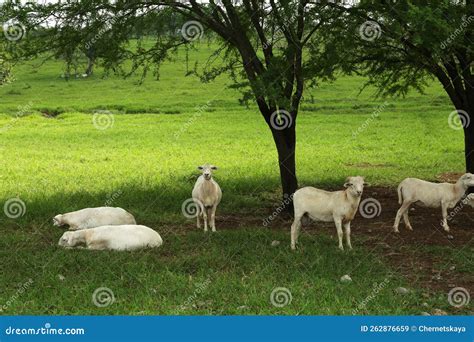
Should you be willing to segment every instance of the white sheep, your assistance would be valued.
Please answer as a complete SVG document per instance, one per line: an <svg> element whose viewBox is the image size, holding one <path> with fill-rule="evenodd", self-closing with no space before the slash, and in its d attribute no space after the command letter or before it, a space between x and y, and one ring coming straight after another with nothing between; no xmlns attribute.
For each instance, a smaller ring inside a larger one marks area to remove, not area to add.
<svg viewBox="0 0 474 342"><path fill-rule="evenodd" d="M363 177L356 176L354 177L348 177L344 185L345 190L330 192L312 187L305 187L298 190L293 194L294 214L294 221L291 227L291 248L295 249L298 241L298 237L301 226L301 220L304 215L308 215L310 219L326 222L334 222L336 226L339 242L339 248L343 251L343 233L342 226L344 225L347 246L352 249L350 237L350 224L356 213L360 202L364 187L366 184Z"/></svg>
<svg viewBox="0 0 474 342"><path fill-rule="evenodd" d="M85 229L108 225L117 225L136 224L135 218L129 213L122 208L106 207L99 207L95 208L88 208L63 214L56 215L53 219L53 225L58 226L69 225L69 230L76 230Z"/></svg>
<svg viewBox="0 0 474 342"><path fill-rule="evenodd" d="M215 215L216 209L220 202L222 197L222 192L220 187L216 181L212 178L212 171L217 170L216 166L206 164L198 167L198 169L202 171L202 175L198 177L198 178L192 191L192 197L196 207L197 219L197 228L201 228L200 219L201 214L204 221L204 231L208 231L208 217L209 219L209 225L214 233L216 231L215 224Z"/></svg>
<svg viewBox="0 0 474 342"><path fill-rule="evenodd" d="M408 217L409 208L411 204L415 203L421 206L433 208L437 208L441 207L442 211L442 225L445 231L449 233L449 227L447 223L447 209L452 208L459 202L464 195L468 187L474 186L474 175L470 173L466 173L460 177L455 184L447 183L434 183L415 178L407 178L402 181L397 188L399 203L401 206L397 212L394 225L394 232L399 233L398 228L402 214L406 226L409 230L413 230Z"/></svg>
<svg viewBox="0 0 474 342"><path fill-rule="evenodd" d="M140 225L107 225L83 230L73 231L66 231L59 240L58 245L67 248L84 248L92 250L115 250L119 251L140 249L149 247L150 248L161 246L163 242L161 236L155 231L148 227Z"/></svg>

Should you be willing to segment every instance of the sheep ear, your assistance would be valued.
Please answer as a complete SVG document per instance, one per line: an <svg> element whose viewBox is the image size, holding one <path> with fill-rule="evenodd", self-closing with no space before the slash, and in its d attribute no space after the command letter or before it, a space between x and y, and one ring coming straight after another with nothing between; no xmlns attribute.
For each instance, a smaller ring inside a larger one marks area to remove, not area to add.
<svg viewBox="0 0 474 342"><path fill-rule="evenodd" d="M366 186L370 186L370 183L364 182L363 185Z"/></svg>
<svg viewBox="0 0 474 342"><path fill-rule="evenodd" d="M217 170L218 168L216 166L212 166L211 169L213 170Z"/></svg>
<svg viewBox="0 0 474 342"><path fill-rule="evenodd" d="M198 166L197 169L199 170L203 170L203 167L202 166Z"/></svg>
<svg viewBox="0 0 474 342"><path fill-rule="evenodd" d="M347 183L344 183L344 187L347 187L345 188L352 186L353 184L349 182L345 182Z"/></svg>

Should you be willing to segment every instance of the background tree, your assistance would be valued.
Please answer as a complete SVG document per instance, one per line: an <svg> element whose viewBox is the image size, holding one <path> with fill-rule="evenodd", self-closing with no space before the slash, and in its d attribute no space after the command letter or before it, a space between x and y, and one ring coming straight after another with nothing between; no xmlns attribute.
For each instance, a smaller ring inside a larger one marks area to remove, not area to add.
<svg viewBox="0 0 474 342"><path fill-rule="evenodd" d="M66 51L71 44L84 43L84 38L100 31L100 23L109 22L110 26L106 42L107 50L102 56L106 68L125 73L136 71L140 66L145 73L152 68L158 77L159 65L181 45L190 44L202 35L202 29L215 33L221 45L201 70L200 77L208 82L224 72L231 75L235 87L242 91L243 101L254 100L272 135L277 151L283 194L286 199L298 188L295 161L296 135L296 122L305 84L309 81L314 81L317 76L328 77L332 72L331 68L313 67L319 62L306 58L305 50L314 49L316 42L316 31L331 21L323 15L326 4L311 4L308 0L286 1L244 0L240 1L222 0L211 0L206 4L196 0L184 1L127 1L121 0L114 2L91 0L83 2L69 1L34 5L26 10L19 2L11 3L8 8L14 16L34 27L46 22L54 22L54 27L48 31L48 39L52 45L47 44L46 48ZM158 22L152 19L164 14L169 16L169 10L189 20L181 29L182 37L174 35L154 35L154 44L145 44L139 39L130 44L132 33ZM71 39L67 29L73 22L76 29L80 26L82 34ZM122 68L123 62L132 59L132 69L126 72ZM93 20L98 25L84 24L94 16L102 17L102 20ZM114 20L103 21L104 16Z"/></svg>
<svg viewBox="0 0 474 342"><path fill-rule="evenodd" d="M11 72L11 65L9 61L9 56L4 45L5 44L0 43L0 86L10 81L12 77Z"/></svg>
<svg viewBox="0 0 474 342"><path fill-rule="evenodd" d="M376 86L380 95L405 95L411 87L421 92L429 80L437 79L443 86L457 112L450 119L460 119L457 123L464 131L466 171L474 173L474 76L473 72L474 40L473 30L474 24L474 1L432 0L411 1L407 0L362 0L355 6L345 6L335 3L329 4L337 11L345 11L333 24L332 28L325 33L324 37L329 53L322 56L329 56L347 72L358 72L368 77L368 83Z"/></svg>

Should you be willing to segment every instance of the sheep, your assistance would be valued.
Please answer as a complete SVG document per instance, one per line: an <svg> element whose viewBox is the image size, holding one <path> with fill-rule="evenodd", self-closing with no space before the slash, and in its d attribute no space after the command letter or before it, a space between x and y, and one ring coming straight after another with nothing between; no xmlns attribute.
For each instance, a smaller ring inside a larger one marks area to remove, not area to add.
<svg viewBox="0 0 474 342"><path fill-rule="evenodd" d="M121 208L107 207L98 207L96 208L88 208L63 214L56 215L53 219L53 225L58 226L69 225L69 230L76 230L92 228L107 225L120 225L131 224L135 225L136 223L134 216Z"/></svg>
<svg viewBox="0 0 474 342"><path fill-rule="evenodd" d="M202 171L202 175L198 177L196 182L192 191L192 197L196 207L197 224L197 228L201 228L200 217L202 215L204 222L204 231L208 232L208 217L210 216L209 223L213 233L216 231L215 224L215 215L216 209L220 202L222 197L222 192L220 187L216 181L212 178L212 171L217 170L217 166L206 164L198 167L198 169Z"/></svg>
<svg viewBox="0 0 474 342"><path fill-rule="evenodd" d="M366 184L363 177L359 176L347 178L344 184L345 190L330 192L312 187L305 187L298 190L293 194L294 212L294 221L291 227L291 249L295 249L298 241L298 237L301 226L301 220L306 213L311 219L326 222L334 222L336 226L339 242L339 249L344 250L342 241L343 237L343 233L342 226L344 226L347 246L352 249L350 237L350 224L356 213L360 202L364 187Z"/></svg>
<svg viewBox="0 0 474 342"><path fill-rule="evenodd" d="M442 211L442 226L446 233L450 231L447 221L447 209L455 206L464 195L468 187L474 186L474 175L470 173L466 173L460 177L455 184L447 183L434 183L415 178L406 178L400 183L397 189L399 203L401 206L397 212L393 228L395 233L400 233L398 228L402 214L403 215L405 226L412 231L413 229L409 221L408 214L409 208L411 204L415 203L421 206L433 208L437 208L441 207Z"/></svg>
<svg viewBox="0 0 474 342"><path fill-rule="evenodd" d="M59 240L58 245L65 248L85 248L91 250L114 250L119 251L130 250L134 250L148 247L152 248L161 246L163 242L161 237L157 232L150 228L142 225L108 225L76 231L66 231Z"/></svg>

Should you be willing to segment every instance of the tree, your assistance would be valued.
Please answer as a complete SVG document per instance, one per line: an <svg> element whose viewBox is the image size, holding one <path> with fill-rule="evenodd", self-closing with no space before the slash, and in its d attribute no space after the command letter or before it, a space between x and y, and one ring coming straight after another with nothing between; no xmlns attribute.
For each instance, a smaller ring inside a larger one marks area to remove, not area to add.
<svg viewBox="0 0 474 342"><path fill-rule="evenodd" d="M9 59L7 52L4 46L0 42L0 86L10 81L12 76L11 75L11 65L8 59Z"/></svg>
<svg viewBox="0 0 474 342"><path fill-rule="evenodd" d="M417 1L403 0L363 0L353 6L344 6L334 3L330 5L336 10L345 12L334 24L330 32L325 36L331 49L338 52L333 56L346 72L358 72L369 77L369 83L378 87L380 95L406 94L410 87L422 91L429 79L436 79L442 84L456 111L449 119L460 119L457 123L464 131L466 172L474 172L474 76L473 72L474 42L473 28L474 24L474 0L459 1L451 0L421 0Z"/></svg>
<svg viewBox="0 0 474 342"><path fill-rule="evenodd" d="M316 48L316 31L331 21L324 16L326 5L312 4L306 0L283 1L249 0L210 0L208 4L197 0L181 1L155 0L138 1L120 0L113 2L101 0L91 0L83 2L64 1L42 5L36 4L27 14L19 1L9 7L16 17L27 22L30 27L46 22L54 22L54 28L49 31L50 48L62 50L71 45L66 28L72 22L83 31L82 36L86 37L100 29L100 21L93 20L98 25L82 24L94 16L113 18L107 41L107 53L102 56L105 66L115 70L127 60L132 59L132 72L141 66L146 73L152 66L157 74L159 66L169 53L184 44L190 44L202 35L202 29L213 31L221 44L202 71L201 78L206 82L225 72L230 74L237 88L241 89L244 101L254 100L272 135L277 151L283 196L287 202L298 186L295 167L296 127L297 116L305 85L317 77L331 77L332 68L315 67L316 61L305 58L305 51ZM152 17L168 10L181 15L189 20L182 27L182 37L157 35L153 46L149 47L139 43L134 49L130 49L130 28L140 28ZM224 65L211 63L219 56L224 56Z"/></svg>

